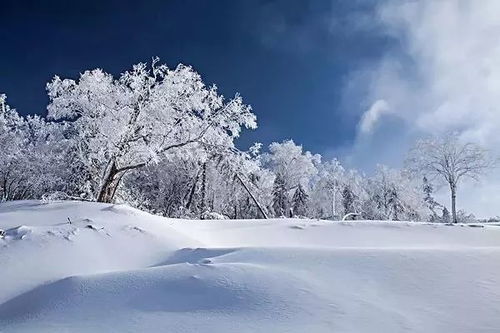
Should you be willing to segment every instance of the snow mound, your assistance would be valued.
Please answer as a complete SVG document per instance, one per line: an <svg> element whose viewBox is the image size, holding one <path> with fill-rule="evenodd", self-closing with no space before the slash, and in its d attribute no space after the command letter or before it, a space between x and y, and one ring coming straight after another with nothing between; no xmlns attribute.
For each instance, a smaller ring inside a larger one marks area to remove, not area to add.
<svg viewBox="0 0 500 333"><path fill-rule="evenodd" d="M0 204L0 228L6 231L0 242L0 332L91 332L112 331L127 332L150 331L189 332L402 332L500 332L500 226L485 225L475 228L418 223L386 222L332 222L285 219L258 221L195 221L164 219L125 206L72 202L43 204L27 201Z"/></svg>
<svg viewBox="0 0 500 333"><path fill-rule="evenodd" d="M125 271L86 276L69 277L37 288L8 301L0 306L0 320L15 326L21 323L26 326L49 331L53 329L53 323L67 327L80 324L84 318L101 328L126 327L149 331L162 329L167 321L173 332L183 330L193 326L218 325L217 321L228 321L231 316L239 317L249 323L256 320L267 322L268 326L279 321L295 321L294 317L307 310L303 306L315 303L313 295L306 294L291 301L289 295L296 292L297 280L284 274L257 266L240 264L215 266L207 265L176 264L133 271ZM229 328L236 329L235 323L225 323ZM137 328L137 318L141 318L140 324ZM305 281L300 281L299 285L304 285Z"/></svg>
<svg viewBox="0 0 500 333"><path fill-rule="evenodd" d="M26 226L22 225L17 227L6 230L3 237L6 241L11 240L18 240L23 239L29 234L32 232L32 229Z"/></svg>

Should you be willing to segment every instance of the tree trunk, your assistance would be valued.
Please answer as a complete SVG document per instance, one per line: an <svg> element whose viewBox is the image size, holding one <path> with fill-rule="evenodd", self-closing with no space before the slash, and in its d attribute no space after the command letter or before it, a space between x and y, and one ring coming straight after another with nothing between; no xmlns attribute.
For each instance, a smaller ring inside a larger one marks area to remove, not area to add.
<svg viewBox="0 0 500 333"><path fill-rule="evenodd" d="M456 206L456 185L454 184L450 184L451 193L451 197L452 215L452 222L454 223L458 223L457 217Z"/></svg>
<svg viewBox="0 0 500 333"><path fill-rule="evenodd" d="M260 212L264 218L264 219L268 219L268 217L266 213L260 204L252 193L246 185L241 178L238 173L235 173L236 178L237 178L243 187L249 195L256 205Z"/></svg>
<svg viewBox="0 0 500 333"><path fill-rule="evenodd" d="M145 162L118 167L114 158L112 158L109 162L107 167L103 176L103 180L97 196L97 202L111 203L113 200L116 191L124 174L130 171L146 166Z"/></svg>
<svg viewBox="0 0 500 333"><path fill-rule="evenodd" d="M203 218L204 213L207 211L207 184L207 164L208 163L204 162L202 168L202 177L201 192L200 213L200 219L204 219Z"/></svg>
<svg viewBox="0 0 500 333"><path fill-rule="evenodd" d="M193 183L188 195L189 195L188 200L185 206L189 211L191 205L193 201L194 196L196 189L196 187L198 180L200 172L201 171L198 171L193 181Z"/></svg>
<svg viewBox="0 0 500 333"><path fill-rule="evenodd" d="M336 217L336 184L334 184L333 190L332 207L332 219L335 219Z"/></svg>
<svg viewBox="0 0 500 333"><path fill-rule="evenodd" d="M117 177L118 173L116 163L112 162L109 168L109 171L107 172L102 184L97 198L97 202L110 203L112 202L116 189L119 184L121 177Z"/></svg>

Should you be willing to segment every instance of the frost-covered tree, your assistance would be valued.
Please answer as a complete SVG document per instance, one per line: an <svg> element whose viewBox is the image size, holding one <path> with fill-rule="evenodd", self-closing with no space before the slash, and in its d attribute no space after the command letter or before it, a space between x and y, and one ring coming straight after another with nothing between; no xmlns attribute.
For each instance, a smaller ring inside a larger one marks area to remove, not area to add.
<svg viewBox="0 0 500 333"><path fill-rule="evenodd" d="M24 143L22 148L24 162L17 166L30 178L25 184L30 189L27 191L29 199L38 198L58 192L73 192L68 190L71 185L71 179L76 176L70 171L68 156L69 151L65 145L67 141L64 135L64 124L52 123L38 116L29 116L25 118L23 130Z"/></svg>
<svg viewBox="0 0 500 333"><path fill-rule="evenodd" d="M244 104L239 95L227 102L214 86L207 87L196 72L189 66L179 65L173 70L164 65L158 65L158 59L154 59L151 66L141 63L116 78L100 69L84 72L77 81L55 77L47 86L50 102L48 109L49 118L70 123L74 132L75 150L90 177L93 196L98 201L111 202L119 185L125 174L159 161L175 151L189 146L232 147L234 138L238 137L242 127L256 128L256 118L250 107Z"/></svg>
<svg viewBox="0 0 500 333"><path fill-rule="evenodd" d="M465 212L464 210L461 210L457 211L457 219L458 223L473 223L478 221L474 215L475 214Z"/></svg>
<svg viewBox="0 0 500 333"><path fill-rule="evenodd" d="M338 219L341 208L341 194L343 183L345 180L345 170L337 159L332 159L334 160L318 163L317 165L318 171L317 175L313 177L311 187L310 205L313 216L319 218L327 218Z"/></svg>
<svg viewBox="0 0 500 333"><path fill-rule="evenodd" d="M450 214L447 208L445 206L442 211L441 221L444 223L449 223L450 221Z"/></svg>
<svg viewBox="0 0 500 333"><path fill-rule="evenodd" d="M401 210L400 199L399 200L398 176L395 171L391 170L384 166L378 166L376 174L371 180L370 184L372 188L372 198L377 205L380 215L381 213L380 219L397 219L398 212Z"/></svg>
<svg viewBox="0 0 500 333"><path fill-rule="evenodd" d="M301 184L299 184L299 185L295 191L292 200L292 207L293 213L295 216L299 216L303 217L307 215L307 211L308 201L309 197L303 188Z"/></svg>
<svg viewBox="0 0 500 333"><path fill-rule="evenodd" d="M456 197L457 193L457 188L463 178L471 178L476 180L493 165L492 161L489 157L485 149L474 143L469 142L463 143L456 132L441 137L419 140L411 150L406 162L409 168L416 173L422 173L438 180L444 181L449 186L451 198L452 219L453 223L457 223Z"/></svg>
<svg viewBox="0 0 500 333"><path fill-rule="evenodd" d="M259 154L260 144L255 144L247 151L241 151L233 148L217 153L215 158L218 160L219 170L218 174L224 179L233 179L233 189L242 194L241 198L246 202L243 206L240 200L238 205L252 217L268 218L268 213L264 203L269 202L272 194L272 182L274 178L268 170L262 169ZM231 199L233 193L229 192L228 195ZM221 179L220 183L226 183Z"/></svg>
<svg viewBox="0 0 500 333"><path fill-rule="evenodd" d="M195 216L193 207L197 206L195 202L196 191L199 184L200 166L200 162L188 155L180 155L175 158L163 159L158 163L152 164L140 169L136 172L125 177L122 186L123 188L117 200L122 200L138 208L146 210L155 214L172 217L182 217ZM193 212L193 214L188 214L186 210Z"/></svg>
<svg viewBox="0 0 500 333"><path fill-rule="evenodd" d="M0 96L0 143L1 147L0 152L0 179L1 201L8 200L25 199L24 192L23 183L26 183L28 175L20 170L24 156L23 151L25 139L23 128L25 127L24 119L17 113L15 109L11 109L6 102L6 96L2 94Z"/></svg>
<svg viewBox="0 0 500 333"><path fill-rule="evenodd" d="M13 109L6 104L5 95L0 95L0 144L2 148L0 152L0 200L38 199L43 196L60 190L67 186L66 178L70 175L66 163L66 152L64 148L65 139L63 133L63 125L55 123L49 123L39 116L22 117Z"/></svg>
<svg viewBox="0 0 500 333"><path fill-rule="evenodd" d="M284 178L279 172L274 180L273 195L273 201L272 206L276 217L288 216L287 212L289 207L289 203L288 192Z"/></svg>
<svg viewBox="0 0 500 333"><path fill-rule="evenodd" d="M369 194L369 200L366 207L371 207L370 214L374 219L389 220L417 220L421 217L425 202L424 195L418 182L411 178L409 173L403 170L390 169L382 165L379 165L374 176L367 179L366 189Z"/></svg>
<svg viewBox="0 0 500 333"><path fill-rule="evenodd" d="M354 207L355 195L352 190L349 184L345 184L343 187L342 194L342 203L345 214L354 213Z"/></svg>
<svg viewBox="0 0 500 333"><path fill-rule="evenodd" d="M424 201L431 213L429 217L430 222L431 221L438 221L441 219L436 211L436 209L442 209L444 215L444 209L447 209L444 207L435 200L433 196L434 190L434 188L432 184L431 184L426 176L424 176L423 179L422 184L422 188L424 195Z"/></svg>
<svg viewBox="0 0 500 333"><path fill-rule="evenodd" d="M118 198L135 206L157 214L176 217L209 218L216 216L225 216L233 218L267 218L266 202L270 202L272 187L273 175L267 170L260 168L258 159L252 153L240 151L234 148L227 151L216 149L198 149L188 154L184 148L178 154L172 155L156 164L152 164L124 178L122 192Z"/></svg>
<svg viewBox="0 0 500 333"><path fill-rule="evenodd" d="M281 177L287 192L297 188L301 184L306 188L308 187L312 177L318 172L316 166L321 160L321 156L317 154L313 154L308 151L304 152L302 146L295 144L291 139L280 143L275 142L269 145L269 152L262 156L263 165Z"/></svg>
<svg viewBox="0 0 500 333"><path fill-rule="evenodd" d="M342 216L352 213L359 214L362 218L369 219L370 215L365 213L364 208L365 203L369 200L365 187L366 180L364 176L355 170L352 169L345 172L342 178L341 187L342 191L341 194L341 200Z"/></svg>
<svg viewBox="0 0 500 333"><path fill-rule="evenodd" d="M424 199L426 202L430 202L433 203L434 201L434 199L432 195L434 191L434 189L432 185L428 180L426 176L424 176L423 179L422 184L422 188L425 196Z"/></svg>

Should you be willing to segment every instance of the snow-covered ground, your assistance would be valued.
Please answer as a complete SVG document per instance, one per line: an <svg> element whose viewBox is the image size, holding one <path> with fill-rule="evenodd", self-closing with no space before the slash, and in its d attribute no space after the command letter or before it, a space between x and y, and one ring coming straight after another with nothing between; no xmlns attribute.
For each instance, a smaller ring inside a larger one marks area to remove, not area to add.
<svg viewBox="0 0 500 333"><path fill-rule="evenodd" d="M393 222L327 222L307 220L227 221L192 221L164 219L125 206L75 202L43 204L33 201L0 203L0 228L7 232L0 242L0 332L100 332L436 332L500 332L500 226L473 227Z"/></svg>

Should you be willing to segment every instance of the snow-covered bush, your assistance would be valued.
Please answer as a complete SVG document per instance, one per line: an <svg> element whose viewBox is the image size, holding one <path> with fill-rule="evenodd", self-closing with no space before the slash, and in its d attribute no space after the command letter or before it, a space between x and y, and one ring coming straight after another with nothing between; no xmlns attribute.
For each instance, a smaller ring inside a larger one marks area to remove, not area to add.
<svg viewBox="0 0 500 333"><path fill-rule="evenodd" d="M42 195L41 199L42 203L46 204L58 201L69 200L70 198L66 193L59 191L55 191L57 192L54 192Z"/></svg>
<svg viewBox="0 0 500 333"><path fill-rule="evenodd" d="M205 220L224 220L228 219L228 217L222 214L215 212L205 212L200 216Z"/></svg>

